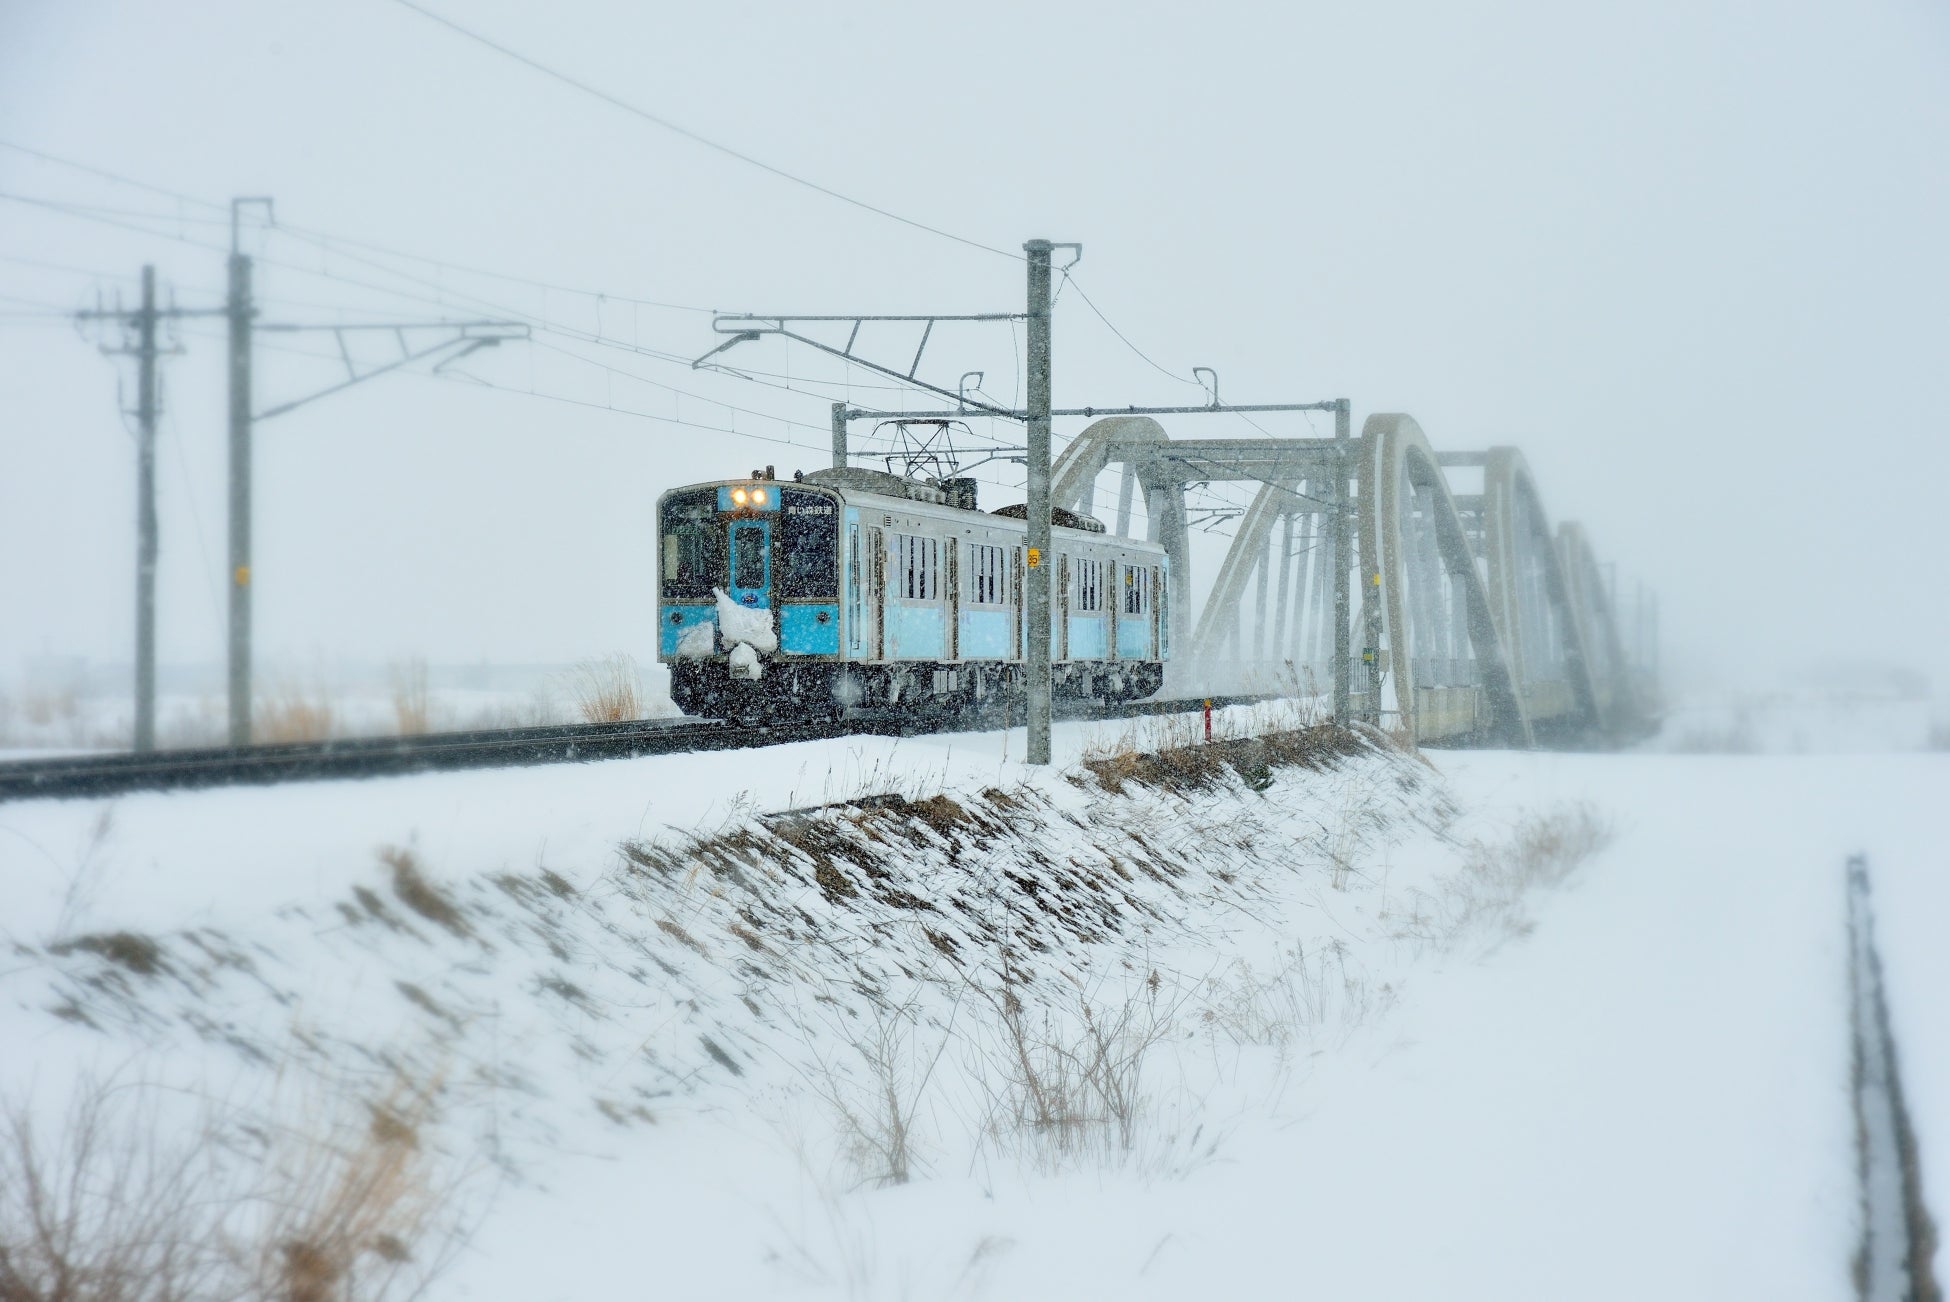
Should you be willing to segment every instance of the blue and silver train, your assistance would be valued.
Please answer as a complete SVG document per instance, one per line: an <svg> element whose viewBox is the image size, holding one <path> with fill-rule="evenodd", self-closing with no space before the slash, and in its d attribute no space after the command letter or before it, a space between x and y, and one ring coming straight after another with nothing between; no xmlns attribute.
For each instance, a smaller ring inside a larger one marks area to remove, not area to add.
<svg viewBox="0 0 1950 1302"><path fill-rule="evenodd" d="M769 716L842 716L848 711L892 707L953 712L1000 703L1021 690L1025 648L1026 514L1021 505L986 514L975 506L975 480L951 479L932 484L861 468L822 469L778 481L769 467L747 479L678 487L660 498L659 659L670 667L672 699L686 713L744 721ZM1107 535L1099 521L1057 511L1046 565L1051 566L1053 690L1060 696L1117 700L1141 699L1159 690L1169 649L1167 558L1159 545Z"/></svg>

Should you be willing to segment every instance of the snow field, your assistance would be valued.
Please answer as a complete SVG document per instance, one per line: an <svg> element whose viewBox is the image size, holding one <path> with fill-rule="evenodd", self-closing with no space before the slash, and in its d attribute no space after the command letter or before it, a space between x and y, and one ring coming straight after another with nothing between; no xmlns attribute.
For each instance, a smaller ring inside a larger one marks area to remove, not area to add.
<svg viewBox="0 0 1950 1302"><path fill-rule="evenodd" d="M652 1289L673 1297L1694 1296L1840 1297L1854 1237L1840 862L1857 848L1871 854L1895 1012L1928 1174L1943 1167L1950 1065L1925 995L1948 979L1934 943L1944 893L1929 793L1944 791L1944 756L1819 758L1434 754L1433 766L1373 755L1327 769L1229 770L1218 786L1185 796L1133 786L1120 798L1012 763L1020 733L845 741L547 769L122 799L98 832L103 805L46 802L0 808L0 886L12 961L0 979L0 1087L52 1109L77 1072L122 1064L250 1099L280 1070L383 1082L392 1065L444 1081L450 1154L499 1162L504 1174L469 1186L479 1229L435 1296L550 1299ZM1066 1128L1024 1124L1023 1048L1048 1076L1091 1058L1088 1006L1115 1063L1136 1056L1130 1126L1082 1087L1087 1121ZM1594 809L1615 834L1557 888L1516 893L1488 869L1541 812ZM152 980L52 940L124 931L156 938L173 970ZM767 814L896 790L913 800L944 791L970 816L855 806L778 820ZM883 1116L889 1084L909 1131L909 1183L890 1185ZM1116 751L1120 729L1058 725L1059 761ZM825 844L825 883L808 827L881 848L884 879ZM1129 895L1067 922L1026 907L1038 896L1101 903L1094 879ZM100 1030L47 1013L80 994ZM1104 870L1136 861L1135 832L1161 875ZM1192 735L1189 717L1146 726L1168 740ZM400 861L435 895L400 888ZM898 898L926 897L952 926Z"/></svg>

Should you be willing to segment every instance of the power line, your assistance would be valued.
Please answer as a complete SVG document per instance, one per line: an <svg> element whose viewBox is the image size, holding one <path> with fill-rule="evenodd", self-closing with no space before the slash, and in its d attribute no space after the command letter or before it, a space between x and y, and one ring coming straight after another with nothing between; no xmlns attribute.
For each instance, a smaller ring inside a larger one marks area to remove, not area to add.
<svg viewBox="0 0 1950 1302"><path fill-rule="evenodd" d="M8 192L0 192L0 200L7 200L45 209L156 238L168 239L227 255L230 251L225 246L194 239L188 236L136 225L90 210L87 206ZM147 214L145 219L159 221L174 221L174 216L167 214Z"/></svg>
<svg viewBox="0 0 1950 1302"><path fill-rule="evenodd" d="M300 226L278 223L275 229L351 258L342 245L447 269L522 284L541 289L629 305L711 315L715 309L559 284L524 275L453 262L396 249L366 241L328 234ZM380 270L405 277L406 273L363 259L354 259Z"/></svg>
<svg viewBox="0 0 1950 1302"><path fill-rule="evenodd" d="M588 408L778 445L794 447L825 454L826 447L807 444L784 438L776 438L723 426L714 426L670 416L581 399L532 388L524 389L497 383L471 375L463 376L450 372L407 372L427 379L474 385L507 393L555 401Z"/></svg>
<svg viewBox="0 0 1950 1302"><path fill-rule="evenodd" d="M0 140L0 146L104 179L197 206L223 212L227 211L224 205L138 180L91 165L62 157L8 140Z"/></svg>
<svg viewBox="0 0 1950 1302"><path fill-rule="evenodd" d="M108 272L72 266L68 264L10 254L0 253L0 261L45 270L79 275L94 278L121 281L134 281L136 277L123 273Z"/></svg>
<svg viewBox="0 0 1950 1302"><path fill-rule="evenodd" d="M1180 383L1199 387L1196 381L1174 372L1158 363L1140 349L1106 316L1069 272L1065 270L1063 274L1065 282L1075 285L1082 300L1098 318L1130 351L1162 374Z"/></svg>
<svg viewBox="0 0 1950 1302"><path fill-rule="evenodd" d="M324 247L349 246L438 267L515 282L564 293L671 310L710 313L715 309L629 296L559 284L532 277L449 261L350 237L335 235L307 227L276 223L276 228ZM230 221L226 205L170 189L12 141L0 140L0 147L16 150L38 159L220 214L212 217L192 217L182 214L109 209L79 204L57 205L64 210L73 210L84 216L89 208L98 213L137 217L152 221L192 221L219 225ZM398 274L405 274L378 264L367 264ZM36 202L23 196L23 202Z"/></svg>
<svg viewBox="0 0 1950 1302"><path fill-rule="evenodd" d="M619 98L591 84L535 60L409 0L396 0L400 5L529 68L700 145L775 176L857 208L962 245L1018 261L1022 255L973 240L860 200L765 162L699 134L675 122Z"/></svg>

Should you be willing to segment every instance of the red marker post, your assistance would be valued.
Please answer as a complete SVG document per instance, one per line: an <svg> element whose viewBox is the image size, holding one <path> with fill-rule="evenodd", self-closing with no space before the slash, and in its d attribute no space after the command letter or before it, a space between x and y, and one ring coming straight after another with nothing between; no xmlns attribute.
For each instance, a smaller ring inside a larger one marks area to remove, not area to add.
<svg viewBox="0 0 1950 1302"><path fill-rule="evenodd" d="M1212 740L1212 703L1210 698L1206 698L1203 703L1204 740L1208 743Z"/></svg>

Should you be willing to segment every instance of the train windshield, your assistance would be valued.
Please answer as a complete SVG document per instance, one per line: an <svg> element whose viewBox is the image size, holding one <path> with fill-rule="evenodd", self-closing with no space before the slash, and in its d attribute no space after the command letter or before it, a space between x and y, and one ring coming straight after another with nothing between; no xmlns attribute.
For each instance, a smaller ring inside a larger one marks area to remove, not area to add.
<svg viewBox="0 0 1950 1302"><path fill-rule="evenodd" d="M837 554L837 508L833 500L821 494L786 487L781 494L778 579L781 597L788 599L826 598L836 600L838 595Z"/></svg>
<svg viewBox="0 0 1950 1302"><path fill-rule="evenodd" d="M724 586L727 566L725 529L717 519L716 489L710 489L669 496L664 503L661 523L663 596L665 600L711 600L713 588Z"/></svg>

